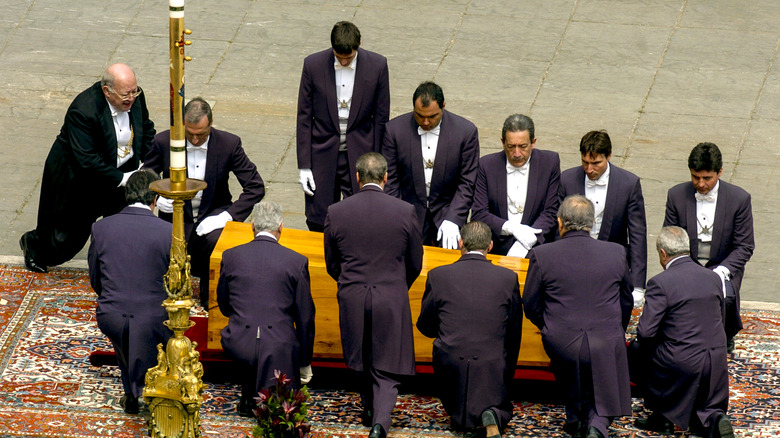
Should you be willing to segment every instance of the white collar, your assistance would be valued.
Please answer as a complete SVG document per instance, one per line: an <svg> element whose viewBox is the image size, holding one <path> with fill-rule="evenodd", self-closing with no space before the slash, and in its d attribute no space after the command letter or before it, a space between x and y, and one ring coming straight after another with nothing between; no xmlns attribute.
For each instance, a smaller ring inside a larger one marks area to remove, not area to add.
<svg viewBox="0 0 780 438"><path fill-rule="evenodd" d="M256 234L256 237L264 236L266 237L270 237L277 241L277 239L274 235L267 231L261 231Z"/></svg>
<svg viewBox="0 0 780 438"><path fill-rule="evenodd" d="M144 204L140 202L136 202L127 206L135 208L141 208L146 209L150 211L152 211L150 207L150 206Z"/></svg>

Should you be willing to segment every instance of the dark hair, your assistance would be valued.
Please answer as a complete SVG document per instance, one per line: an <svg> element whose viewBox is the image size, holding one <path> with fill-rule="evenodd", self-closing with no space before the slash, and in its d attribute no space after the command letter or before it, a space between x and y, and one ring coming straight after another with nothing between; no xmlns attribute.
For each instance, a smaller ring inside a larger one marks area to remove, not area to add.
<svg viewBox="0 0 780 438"><path fill-rule="evenodd" d="M586 133L582 138L580 144L580 152L583 156L587 154L594 156L597 155L604 155L604 157L608 157L611 155L612 147L610 138L608 134L605 130L596 130Z"/></svg>
<svg viewBox="0 0 780 438"><path fill-rule="evenodd" d="M351 54L353 50L357 50L359 48L361 41L361 35L357 26L351 22L345 21L340 21L335 24L331 32L331 44L336 53L343 55Z"/></svg>
<svg viewBox="0 0 780 438"><path fill-rule="evenodd" d="M186 104L184 108L184 122L197 123L201 120L203 116L206 116L210 125L212 122L212 111L210 105L201 97L195 97Z"/></svg>
<svg viewBox="0 0 780 438"><path fill-rule="evenodd" d="M387 163L385 158L381 154L374 152L370 152L360 156L356 164L356 168L361 184L372 183L380 184L382 183L387 172Z"/></svg>
<svg viewBox="0 0 780 438"><path fill-rule="evenodd" d="M140 202L145 205L151 205L157 195L157 194L149 188L150 184L160 178L157 173L150 169L143 169L131 174L125 186L125 198L127 205L129 205Z"/></svg>
<svg viewBox="0 0 780 438"><path fill-rule="evenodd" d="M688 168L695 171L710 171L719 172L722 168L722 156L720 150L714 143L703 142L695 146L691 152L688 159Z"/></svg>
<svg viewBox="0 0 780 438"><path fill-rule="evenodd" d="M440 109L444 107L444 96L442 88L432 81L427 81L420 84L415 91L413 95L413 106L419 97L421 100L422 107L428 106L432 101L436 101L439 105Z"/></svg>
<svg viewBox="0 0 780 438"><path fill-rule="evenodd" d="M464 248L468 251L477 250L482 250L487 251L490 245L492 236L490 228L485 223L478 221L470 221L461 228L461 236L463 248Z"/></svg>
<svg viewBox="0 0 780 438"><path fill-rule="evenodd" d="M530 117L520 114L511 114L505 121L502 130L502 141L506 139L506 132L518 132L529 131L529 140L533 141L535 137L535 130L533 121Z"/></svg>

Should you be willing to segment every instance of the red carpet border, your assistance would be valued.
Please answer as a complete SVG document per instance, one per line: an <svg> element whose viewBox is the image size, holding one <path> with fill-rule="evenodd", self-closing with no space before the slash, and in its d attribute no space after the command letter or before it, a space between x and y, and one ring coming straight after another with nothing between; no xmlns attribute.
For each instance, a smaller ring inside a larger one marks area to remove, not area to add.
<svg viewBox="0 0 780 438"><path fill-rule="evenodd" d="M94 314L95 298L84 269L55 269L47 274L34 274L18 266L0 264L0 437L147 437L147 425L143 416L124 414L119 406L122 391L117 367L91 367L88 360L90 351L111 348L97 328ZM742 309L746 328L737 338L737 352L729 363L731 386L730 414L738 437L780 437L780 312ZM360 404L358 394L342 391L313 389L310 411L315 437L365 437L369 429L359 425ZM435 397L402 394L396 409L390 437L424 437L479 436L471 433L454 432L449 426L449 419ZM235 411L240 389L235 385L206 383L201 420L203 437L248 437L254 421L238 417ZM515 400L515 416L505 436L562 437L563 407L558 404L533 403ZM659 436L634 429L631 417L615 420L610 437L636 437ZM643 415L640 400L634 399L634 407L639 415Z"/></svg>

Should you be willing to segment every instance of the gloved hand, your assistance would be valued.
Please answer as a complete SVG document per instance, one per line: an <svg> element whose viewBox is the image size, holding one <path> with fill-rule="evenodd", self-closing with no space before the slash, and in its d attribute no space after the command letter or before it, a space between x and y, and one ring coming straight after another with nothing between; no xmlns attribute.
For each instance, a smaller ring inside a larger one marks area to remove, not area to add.
<svg viewBox="0 0 780 438"><path fill-rule="evenodd" d="M717 273L721 279L723 297L726 298L726 282L731 280L731 274L729 269L724 266L720 265L714 268L713 267L713 272Z"/></svg>
<svg viewBox="0 0 780 438"><path fill-rule="evenodd" d="M506 231L514 237L517 241L521 243L526 250L530 250L538 241L537 234L540 234L543 230L530 227L530 226L516 222L506 221L502 227L502 231Z"/></svg>
<svg viewBox="0 0 780 438"><path fill-rule="evenodd" d="M448 220L444 220L438 229L437 240L441 241L441 247L447 249L458 249L458 241L460 237L459 227L454 223Z"/></svg>
<svg viewBox="0 0 780 438"><path fill-rule="evenodd" d="M138 171L139 170L135 170L130 172L125 172L123 175L123 177L118 187L124 187L126 184L130 176L134 173Z"/></svg>
<svg viewBox="0 0 780 438"><path fill-rule="evenodd" d="M311 169L299 169L299 182L301 185L302 189L306 195L313 196L316 189L314 178Z"/></svg>
<svg viewBox="0 0 780 438"><path fill-rule="evenodd" d="M211 232L217 229L224 228L227 222L232 220L232 216L226 211L224 211L219 214L215 216L211 216L207 217L200 223L196 229L196 233L198 236L202 236Z"/></svg>
<svg viewBox="0 0 780 438"><path fill-rule="evenodd" d="M522 243L515 241L506 255L510 257L525 258L529 250L522 245Z"/></svg>
<svg viewBox="0 0 780 438"><path fill-rule="evenodd" d="M642 307L643 303L644 303L645 291L641 288L635 288L632 292L633 300L634 304L634 308L638 308Z"/></svg>
<svg viewBox="0 0 780 438"><path fill-rule="evenodd" d="M169 198L166 198L162 196L158 196L156 205L159 211L163 213L169 213L167 214L173 213L173 200Z"/></svg>
<svg viewBox="0 0 780 438"><path fill-rule="evenodd" d="M311 380L313 376L313 372L311 366L309 365L304 367L299 368L300 378L301 384L308 384Z"/></svg>

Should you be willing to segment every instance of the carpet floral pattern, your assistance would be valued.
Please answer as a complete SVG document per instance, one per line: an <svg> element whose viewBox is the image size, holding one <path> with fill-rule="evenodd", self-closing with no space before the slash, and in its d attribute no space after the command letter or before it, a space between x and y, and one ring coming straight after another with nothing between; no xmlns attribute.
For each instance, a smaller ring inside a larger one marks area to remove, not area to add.
<svg viewBox="0 0 780 438"><path fill-rule="evenodd" d="M95 318L95 297L90 288L86 271L77 269L54 269L48 274L35 274L17 266L0 265L0 437L147 437L147 426L143 416L124 414L118 404L122 393L118 369L114 366L92 367L88 361L89 353L97 349L110 349L107 339L97 329ZM738 436L750 437L780 436L780 312L742 309L746 328L737 339L737 352L729 362L730 382L730 414ZM333 390L313 389L310 413L315 437L344 437L367 436L368 429L359 425L360 403L357 393ZM435 397L404 394L399 399L390 436L407 437L479 436L471 433L454 432L449 425L449 418ZM204 437L249 437L253 421L236 416L239 389L237 385L205 382L204 401L201 416L201 430ZM562 436L563 409L561 405L529 402L517 399L514 406L515 414L506 436L551 437ZM658 436L634 429L631 417L615 420L610 437L635 437ZM641 400L634 399L634 409L642 416Z"/></svg>

